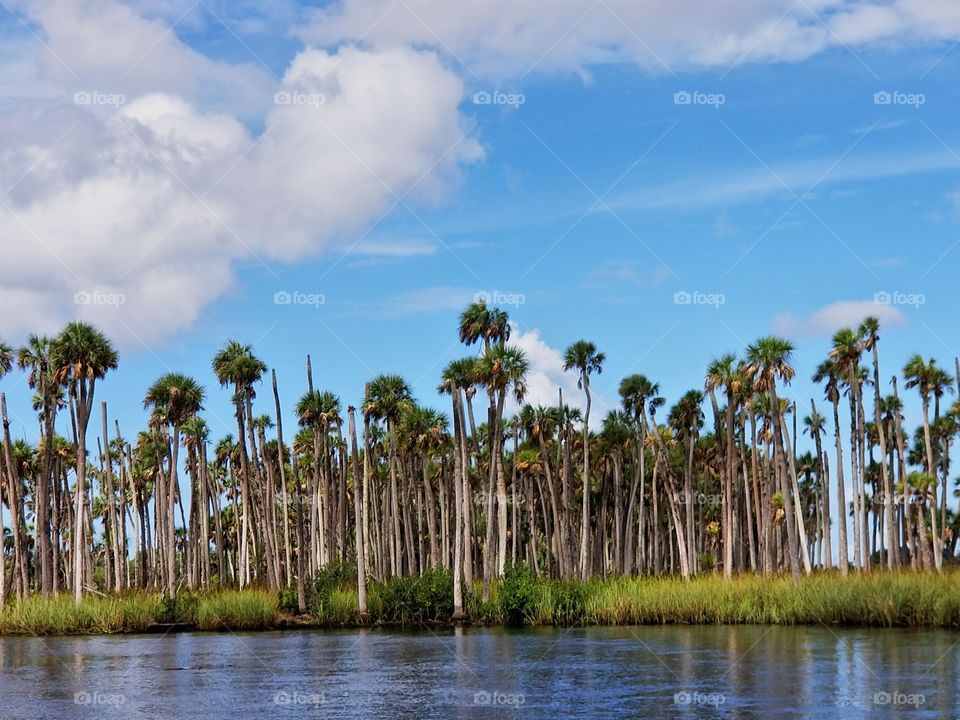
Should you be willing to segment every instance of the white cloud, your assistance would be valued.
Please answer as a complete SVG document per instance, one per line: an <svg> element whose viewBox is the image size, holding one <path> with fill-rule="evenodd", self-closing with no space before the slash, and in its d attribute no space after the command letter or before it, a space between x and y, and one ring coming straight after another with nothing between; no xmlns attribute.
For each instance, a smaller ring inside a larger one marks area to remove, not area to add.
<svg viewBox="0 0 960 720"><path fill-rule="evenodd" d="M577 387L577 375L572 371L564 371L562 350L552 347L545 342L536 328L521 332L513 323L510 344L517 346L525 352L529 363L529 370L527 376L527 392L523 402L533 405L556 406L559 402L558 390L562 389L565 404L585 409L585 400L583 391ZM595 430L601 426L603 418L611 408L604 398L599 395L592 382L590 387L593 391L590 427ZM511 398L508 412L514 413L520 408Z"/></svg>
<svg viewBox="0 0 960 720"><path fill-rule="evenodd" d="M900 326L906 324L907 319L904 313L894 305L868 300L861 301L840 301L825 306L805 315L797 315L793 313L783 313L774 318L773 331L779 335L792 336L815 336L830 335L843 327L855 327L868 316L876 317L882 325Z"/></svg>
<svg viewBox="0 0 960 720"><path fill-rule="evenodd" d="M533 68L546 71L582 71L586 65L608 62L629 62L658 72L677 71L689 67L727 67L744 61L798 61L831 47L844 46L854 50L870 43L950 40L960 36L960 7L952 0L809 0L799 3L788 0L605 0L595 3L585 0L465 0L451 4L420 0L395 3L390 0L346 0L314 11L310 24L299 33L311 42L336 43L347 37L374 43L410 43L444 48L480 76L521 77Z"/></svg>
<svg viewBox="0 0 960 720"><path fill-rule="evenodd" d="M30 44L30 73L61 93L39 101L31 91L8 102L0 149L0 229L5 258L0 267L0 334L19 336L29 330L53 331L73 316L91 319L120 341L155 342L191 325L205 306L231 288L236 263L258 264L276 276L286 264L355 240L402 196L407 203L441 202L463 166L483 156L478 143L466 134L458 106L464 95L462 81L431 52L396 47L369 51L347 46L334 53L303 50L260 105L264 131L254 135L227 103L205 102L203 94L259 85L261 77L249 68L216 64L179 43L174 33L161 34L159 21L146 21L114 2L66 3L56 0L31 7L49 46ZM77 105L70 99L76 86L98 91L97 79L118 78L153 41L157 43L122 81L125 102L117 106ZM273 104L274 92L319 99L314 103ZM76 305L75 293L86 291L93 302ZM98 293L124 301L97 303ZM408 252L423 253L422 242Z"/></svg>

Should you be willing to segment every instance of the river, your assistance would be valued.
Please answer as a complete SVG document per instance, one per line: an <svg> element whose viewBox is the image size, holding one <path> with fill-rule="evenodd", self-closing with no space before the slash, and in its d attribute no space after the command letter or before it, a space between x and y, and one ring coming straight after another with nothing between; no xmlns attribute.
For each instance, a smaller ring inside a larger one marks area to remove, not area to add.
<svg viewBox="0 0 960 720"><path fill-rule="evenodd" d="M291 717L372 718L545 718L731 717L756 718L957 717L960 706L960 634L943 631L861 630L818 627L663 627L488 629L317 631L36 638L0 637L0 718L13 720L145 718L260 720Z"/></svg>

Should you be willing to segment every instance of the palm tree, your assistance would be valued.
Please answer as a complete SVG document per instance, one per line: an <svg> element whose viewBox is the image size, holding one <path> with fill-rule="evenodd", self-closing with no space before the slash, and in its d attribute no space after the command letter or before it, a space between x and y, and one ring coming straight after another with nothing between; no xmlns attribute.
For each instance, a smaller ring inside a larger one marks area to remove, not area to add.
<svg viewBox="0 0 960 720"><path fill-rule="evenodd" d="M775 336L767 336L748 346L746 362L744 370L758 390L767 393L770 398L770 411L774 440L774 450L777 469L781 479L780 487L784 501L784 509L787 519L788 552L790 570L795 582L799 582L800 572L798 562L798 524L802 529L802 524L789 519L794 515L794 488L788 486L787 472L783 442L784 434L782 413L776 387L778 379L785 384L789 384L796 372L790 364L793 346L789 341Z"/></svg>
<svg viewBox="0 0 960 720"><path fill-rule="evenodd" d="M75 602L79 604L83 593L85 578L84 550L86 546L86 435L93 404L96 382L104 378L107 372L118 367L118 355L109 339L93 326L84 322L76 321L69 324L60 332L51 345L51 361L56 382L67 387L69 399L76 419L77 439L76 473L77 481L73 540L71 544L73 564L73 588Z"/></svg>
<svg viewBox="0 0 960 720"><path fill-rule="evenodd" d="M838 558L841 577L847 577L849 567L849 553L847 531L845 489L842 446L839 415L840 385L840 369L833 358L828 358L818 366L812 378L815 383L825 382L825 399L831 403L833 411L835 441L837 484L838 512L839 519L838 528Z"/></svg>
<svg viewBox="0 0 960 720"><path fill-rule="evenodd" d="M17 352L17 364L20 369L28 372L28 386L37 392L43 430L43 452L41 470L38 480L35 508L36 518L36 534L39 540L37 550L39 557L39 583L41 591L45 594L51 592L53 585L53 571L52 552L49 530L49 495L52 482L53 458L53 438L55 431L55 418L58 407L58 394L60 389L54 380L50 362L50 350L51 342L48 337L31 334L27 341ZM0 367L2 367L2 348L0 348Z"/></svg>
<svg viewBox="0 0 960 720"><path fill-rule="evenodd" d="M927 476L935 483L936 474L929 411L930 401L941 379L935 359L931 358L927 363L918 353L908 360L903 371L907 388L916 388L921 396L922 406L923 433L925 452L925 467ZM942 565L942 547L937 527L936 496L934 492L931 503L931 513L933 544L933 557L936 569L940 572Z"/></svg>
<svg viewBox="0 0 960 720"><path fill-rule="evenodd" d="M684 450L684 478L683 503L685 510L685 533L686 547L679 550L686 553L688 566L691 574L698 573L695 532L695 507L693 485L694 452L699 431L703 424L703 413L701 407L703 396L698 390L690 390L672 407L668 416L668 424L674 431L682 443Z"/></svg>
<svg viewBox="0 0 960 720"><path fill-rule="evenodd" d="M0 501L0 608L4 604L5 598L6 581L5 576L5 563L2 542L5 532L2 516L2 501ZM0 339L0 379L12 368L14 356L12 347ZM11 488L13 480L12 461L10 445L5 436L3 443L6 466L6 471L10 476ZM5 398L3 398L3 414L2 418L5 432L8 426L5 408ZM0 478L0 494L4 493L3 488L2 478ZM14 528L15 535L17 531L15 523ZM12 499L10 503L12 508Z"/></svg>
<svg viewBox="0 0 960 720"><path fill-rule="evenodd" d="M724 577L728 579L732 578L733 566L733 481L736 474L736 459L734 451L734 439L735 399L742 385L742 375L735 355L731 353L722 356L710 363L706 372L705 389L710 394L715 413L717 413L717 403L714 389L722 387L726 393L724 470L722 531L724 552Z"/></svg>
<svg viewBox="0 0 960 720"><path fill-rule="evenodd" d="M628 498L625 520L626 533L623 571L626 575L632 573L634 565L633 536L633 513L639 485L639 523L638 538L645 538L644 528L645 474L645 438L647 430L646 415L646 404L659 396L659 384L652 382L642 374L635 374L622 379L619 390L624 410L633 420L636 438L636 450L635 472ZM644 558L643 547L640 547L641 557Z"/></svg>
<svg viewBox="0 0 960 720"><path fill-rule="evenodd" d="M606 354L597 351L595 344L586 340L580 340L570 345L565 351L563 368L566 372L575 368L578 373L578 387L584 391L586 402L583 426L583 495L582 504L580 561L581 579L586 581L591 574L589 533L590 525L590 480L589 423L592 400L590 389L590 374L601 373Z"/></svg>
<svg viewBox="0 0 960 720"><path fill-rule="evenodd" d="M391 547L392 570L395 575L402 575L402 547L400 523L399 493L397 483L396 424L403 412L413 404L411 389L405 380L399 375L381 374L368 383L363 409L364 416L372 420L382 420L386 422L389 442L390 498L393 531Z"/></svg>
<svg viewBox="0 0 960 720"><path fill-rule="evenodd" d="M471 303L461 314L459 325L459 337L461 342L468 346L472 345L482 340L485 351L493 344L503 344L509 340L511 332L507 313L500 308L490 308L482 301Z"/></svg>
<svg viewBox="0 0 960 720"><path fill-rule="evenodd" d="M820 532L822 537L823 565L826 569L832 567L832 549L830 507L830 494L827 458L822 447L822 437L826 427L826 419L818 413L814 400L811 397L811 414L804 418L804 432L814 439L817 454L816 459L817 473L820 484L821 507L820 516Z"/></svg>
<svg viewBox="0 0 960 720"><path fill-rule="evenodd" d="M171 436L171 443L169 477L166 489L166 498L158 498L158 502L165 500L166 584L166 591L169 597L174 597L176 590L175 528L174 516L175 499L179 491L178 480L178 451L182 426L202 411L205 389L191 377L178 373L167 373L159 378L148 388L143 401L144 409L152 410L155 420L168 425Z"/></svg>
<svg viewBox="0 0 960 720"><path fill-rule="evenodd" d="M881 408L878 343L879 339L879 320L872 316L864 319L859 327L859 331L864 349L872 352L874 396L874 419L880 452L880 462L884 499L884 525L886 530L887 564L888 570L892 570L899 565L899 551L896 528L894 520L893 486L890 469L887 462L887 444Z"/></svg>
<svg viewBox="0 0 960 720"><path fill-rule="evenodd" d="M850 434L854 516L854 566L866 569L869 565L869 558L866 549L866 530L864 518L864 496L863 467L865 455L863 445L862 379L859 365L863 347L860 336L854 331L848 328L844 328L834 333L830 355L835 361L838 372L847 384L851 426Z"/></svg>
<svg viewBox="0 0 960 720"><path fill-rule="evenodd" d="M253 354L252 347L230 339L215 355L211 364L214 373L222 387L234 386L235 413L238 430L237 440L240 453L241 489L243 508L240 555L240 584L241 588L250 582L250 541L252 508L250 504L251 475L248 461L247 444L249 437L251 453L256 453L256 446L252 439L252 399L255 394L253 388L267 368L263 362ZM259 467L254 456L253 466Z"/></svg>
<svg viewBox="0 0 960 720"><path fill-rule="evenodd" d="M491 447L491 464L496 463L496 479L498 516L497 575L503 576L506 560L508 512L505 475L503 461L503 441L502 424L507 391L512 388L515 401L521 402L526 392L526 376L529 366L525 353L519 348L498 343L487 349L479 359L476 370L477 376L485 385L490 396L495 398L496 403L493 418L493 426L490 430L492 440Z"/></svg>

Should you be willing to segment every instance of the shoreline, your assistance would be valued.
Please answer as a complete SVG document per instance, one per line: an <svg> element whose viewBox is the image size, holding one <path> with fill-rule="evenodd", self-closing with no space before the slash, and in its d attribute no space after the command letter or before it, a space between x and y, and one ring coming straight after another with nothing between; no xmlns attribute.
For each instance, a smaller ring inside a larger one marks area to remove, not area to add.
<svg viewBox="0 0 960 720"><path fill-rule="evenodd" d="M311 611L301 616L283 607L283 594L260 588L182 594L172 601L157 593L131 593L119 596L87 595L78 607L70 596L36 596L10 601L0 611L0 636L116 635L148 633L285 631L478 627L697 625L763 625L880 628L915 628L960 630L960 571L951 568L938 575L909 572L856 574L843 579L836 572L816 573L795 584L787 577L740 576L728 581L716 576L702 576L686 581L679 578L615 578L583 582L546 580L515 572L492 586L486 602L479 594L468 597L465 620L452 621L452 605L443 591L431 596L423 587L445 590L437 586L444 573L370 584L367 621L360 620L354 586L320 589L311 594Z"/></svg>

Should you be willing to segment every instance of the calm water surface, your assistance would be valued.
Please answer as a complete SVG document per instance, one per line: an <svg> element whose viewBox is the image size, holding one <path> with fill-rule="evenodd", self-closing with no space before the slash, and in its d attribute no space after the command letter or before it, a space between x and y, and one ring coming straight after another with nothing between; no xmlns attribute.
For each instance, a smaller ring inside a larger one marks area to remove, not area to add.
<svg viewBox="0 0 960 720"><path fill-rule="evenodd" d="M247 634L198 634L49 638L0 638L0 719L206 718L257 719L305 717L364 718L633 718L637 717L848 718L866 717L955 718L960 712L960 634L938 631L846 630L741 626L737 627L665 627L502 630L478 629L410 632L370 631L306 631Z"/></svg>

